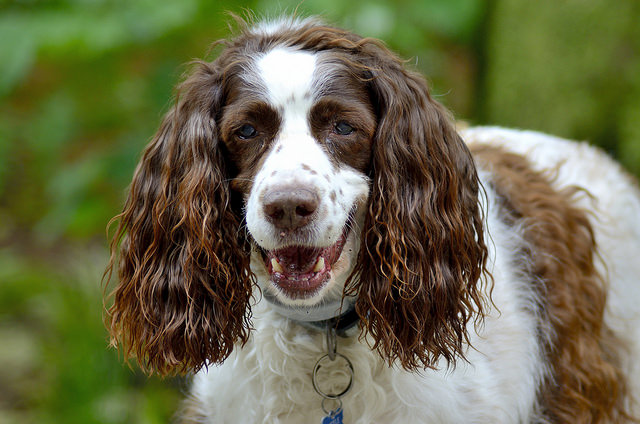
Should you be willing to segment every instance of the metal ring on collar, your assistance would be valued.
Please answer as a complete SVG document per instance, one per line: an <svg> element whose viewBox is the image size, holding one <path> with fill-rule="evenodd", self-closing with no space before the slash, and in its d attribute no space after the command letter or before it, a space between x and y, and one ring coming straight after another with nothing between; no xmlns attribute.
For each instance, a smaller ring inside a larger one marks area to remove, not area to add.
<svg viewBox="0 0 640 424"><path fill-rule="evenodd" d="M334 394L330 393L326 393L320 389L317 380L317 376L318 372L322 366L322 363L325 358L329 358L330 360L328 353L319 358L314 366L312 382L314 388L317 393L326 399L339 399L345 395L351 389L353 384L354 370L353 366L350 360L345 356L339 353L334 354L342 358L346 361L348 370L350 375L348 384L346 388L342 391L338 393Z"/></svg>
<svg viewBox="0 0 640 424"><path fill-rule="evenodd" d="M321 404L322 409L325 413L327 416L331 416L331 414L335 412L340 410L342 407L342 403L341 399L335 399L323 398ZM331 409L326 407L325 402L328 401L333 401L337 402L337 408Z"/></svg>

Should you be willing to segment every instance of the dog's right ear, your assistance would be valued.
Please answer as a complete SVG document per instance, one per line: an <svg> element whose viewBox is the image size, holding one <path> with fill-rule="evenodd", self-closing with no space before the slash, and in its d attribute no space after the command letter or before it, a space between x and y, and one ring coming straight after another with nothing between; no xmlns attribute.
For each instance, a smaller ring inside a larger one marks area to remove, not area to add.
<svg viewBox="0 0 640 424"><path fill-rule="evenodd" d="M487 300L483 293L491 280L486 268L488 251L484 239L483 212L480 205L481 187L472 156L450 120L447 111L430 96L427 84L422 76L405 68L403 62L378 42L364 38L354 45L361 49L354 55L368 70L369 87L378 115L378 124L372 146L371 171L371 191L362 236L362 244L350 291L357 296L356 309L366 330L382 358L390 363L397 362L405 369L411 371L436 366L441 360L453 366L469 343L468 323L481 321Z"/></svg>
<svg viewBox="0 0 640 424"><path fill-rule="evenodd" d="M241 229L241 199L228 188L230 179L218 136L216 116L221 111L224 95L223 72L213 63L196 63L195 71L178 87L177 102L167 114L137 167L123 211L115 219L120 222L111 244L112 258L106 273L109 277L117 267L119 282L112 294L114 303L108 310L107 324L114 345L119 345L128 357L135 356L143 369L163 375L197 370L206 364L220 363L230 355L235 343L244 343L248 340L251 313L250 302L254 278L250 270L250 248Z"/></svg>

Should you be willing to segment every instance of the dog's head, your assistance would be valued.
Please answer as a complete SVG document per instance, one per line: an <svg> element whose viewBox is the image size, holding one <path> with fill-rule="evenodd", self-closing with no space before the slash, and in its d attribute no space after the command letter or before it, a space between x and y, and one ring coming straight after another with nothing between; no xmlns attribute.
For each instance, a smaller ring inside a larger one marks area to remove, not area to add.
<svg viewBox="0 0 640 424"><path fill-rule="evenodd" d="M245 29L234 39L223 42L224 49L215 61L198 63L188 78L178 87L176 105L169 111L137 167L112 245L112 266L118 263L119 283L114 291L109 323L112 336L146 368L163 374L191 370L226 359L236 344L244 344L249 336L252 297L258 284L265 297L282 309L335 310L344 297L354 304L364 330L387 362L397 361L406 369L433 366L440 358L453 362L468 339L466 326L473 314L481 312L483 301L479 283L486 259L481 212L478 202L479 185L472 158L449 121L446 111L430 97L424 78L410 71L379 42L309 20L286 19Z"/></svg>

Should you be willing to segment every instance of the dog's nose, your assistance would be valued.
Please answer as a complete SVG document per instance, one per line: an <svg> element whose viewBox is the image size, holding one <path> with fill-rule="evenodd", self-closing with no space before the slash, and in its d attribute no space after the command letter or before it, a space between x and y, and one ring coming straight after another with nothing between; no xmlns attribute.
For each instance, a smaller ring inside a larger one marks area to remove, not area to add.
<svg viewBox="0 0 640 424"><path fill-rule="evenodd" d="M319 206L319 197L314 190L307 188L298 186L275 188L266 192L263 198L263 209L265 214L272 223L278 228L288 230L294 230L303 226L310 222Z"/></svg>

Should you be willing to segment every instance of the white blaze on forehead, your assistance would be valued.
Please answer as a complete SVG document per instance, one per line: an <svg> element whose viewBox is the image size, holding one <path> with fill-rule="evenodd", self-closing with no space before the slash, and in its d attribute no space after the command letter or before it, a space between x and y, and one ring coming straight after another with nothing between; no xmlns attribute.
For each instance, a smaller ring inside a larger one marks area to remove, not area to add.
<svg viewBox="0 0 640 424"><path fill-rule="evenodd" d="M316 68L316 57L313 53L283 48L278 48L269 52L257 61L260 76L263 81L268 93L268 100L273 106L282 107L288 104L304 102L306 107L310 107L314 73Z"/></svg>
<svg viewBox="0 0 640 424"><path fill-rule="evenodd" d="M331 165L328 158L311 134L309 122L309 114L314 102L313 89L315 85L315 79L317 55L313 53L284 47L278 47L268 52L257 61L257 68L261 84L266 90L266 101L280 112L282 121L278 134L274 142L274 151L282 151L281 155L271 154L264 165L264 169L274 168L274 170L286 171L290 173L292 179L299 180L301 159L305 158L307 167L315 164L316 172L322 169L330 169Z"/></svg>

